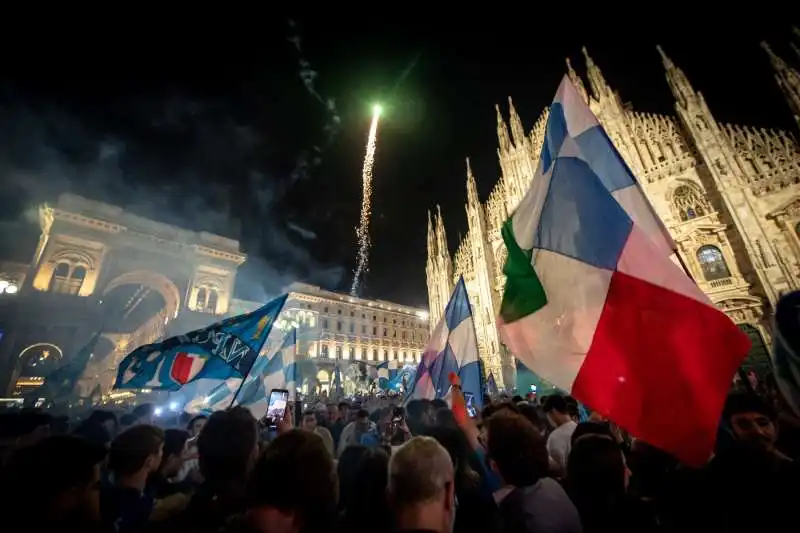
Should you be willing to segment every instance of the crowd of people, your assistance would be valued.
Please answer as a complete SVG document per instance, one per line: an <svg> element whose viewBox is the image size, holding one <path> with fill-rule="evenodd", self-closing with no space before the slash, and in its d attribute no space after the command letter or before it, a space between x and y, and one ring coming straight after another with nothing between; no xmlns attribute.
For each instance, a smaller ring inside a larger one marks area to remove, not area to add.
<svg viewBox="0 0 800 533"><path fill-rule="evenodd" d="M153 405L141 405L123 416L97 409L79 423L37 411L0 412L0 479L3 531L168 532L286 533L399 531L544 533L776 531L794 529L793 505L800 484L796 459L800 458L799 421L781 405L780 397L767 391L732 392L725 405L715 454L704 468L688 468L663 452L631 436L567 396L555 394L541 398L485 398L485 406L476 418L459 418L443 400L414 400L403 409L391 398L311 404L266 428L242 407L181 419L178 428L154 423Z"/></svg>

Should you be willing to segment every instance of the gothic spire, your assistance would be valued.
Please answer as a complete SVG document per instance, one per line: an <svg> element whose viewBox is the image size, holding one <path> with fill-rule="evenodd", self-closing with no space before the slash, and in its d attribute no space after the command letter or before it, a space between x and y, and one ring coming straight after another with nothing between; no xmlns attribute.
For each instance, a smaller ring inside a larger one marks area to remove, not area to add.
<svg viewBox="0 0 800 533"><path fill-rule="evenodd" d="M605 79L599 67L594 63L593 59L589 56L587 48L582 46L582 52L584 56L587 69L587 76L589 80L590 87L596 99L600 100L605 96L610 95L612 92Z"/></svg>
<svg viewBox="0 0 800 533"><path fill-rule="evenodd" d="M509 150L511 146L510 137L508 127L504 119L500 110L499 105L496 104L497 128L498 141L500 150L504 152Z"/></svg>
<svg viewBox="0 0 800 533"><path fill-rule="evenodd" d="M783 93L799 126L800 124L800 73L796 70L788 65L785 61L774 53L767 42L762 42L761 46L769 56L773 68L775 72L775 78L779 87Z"/></svg>
<svg viewBox="0 0 800 533"><path fill-rule="evenodd" d="M523 126L520 118L513 104L512 98L509 95L508 99L510 118L511 129L514 145L518 148L523 147L525 140L525 135Z"/></svg>
<svg viewBox="0 0 800 533"><path fill-rule="evenodd" d="M570 59L566 57L567 73L568 77L569 77L583 101L588 103L588 95L584 84L581 78L572 67Z"/></svg>
<svg viewBox="0 0 800 533"><path fill-rule="evenodd" d="M690 100L694 99L697 95L686 76L680 68L678 68L666 54L660 45L657 45L656 48L662 58L662 62L666 72L666 77L673 94L680 105L685 108Z"/></svg>

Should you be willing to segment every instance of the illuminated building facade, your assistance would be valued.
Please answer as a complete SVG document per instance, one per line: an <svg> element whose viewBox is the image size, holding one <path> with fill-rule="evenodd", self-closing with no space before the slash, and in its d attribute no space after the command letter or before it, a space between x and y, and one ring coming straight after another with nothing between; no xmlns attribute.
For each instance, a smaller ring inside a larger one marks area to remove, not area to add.
<svg viewBox="0 0 800 533"><path fill-rule="evenodd" d="M118 362L133 348L160 338L207 325L228 312L238 267L245 260L237 241L208 233L190 231L137 216L118 207L71 195L63 195L54 206L39 207L40 238L30 263L0 263L0 396L13 394L41 384L43 378L66 358L76 354L98 331L103 330L103 340L97 344L80 386L82 395L87 396L99 383L104 393L113 385Z"/></svg>
<svg viewBox="0 0 800 533"><path fill-rule="evenodd" d="M668 84L675 98L675 115L669 116L634 111L608 83L584 48L588 88L567 61L568 74L641 184L645 193L670 232L691 275L712 301L748 334L753 342L749 363L763 366L771 339L771 318L776 301L782 293L800 288L800 147L795 137L788 132L721 123L681 69L659 48ZM505 280L502 270L507 255L499 230L529 188L535 172L547 122L547 109L527 132L509 98L510 118L508 124L497 108L498 155L502 174L486 202L480 202L474 176L467 163L467 215L470 228L451 258L441 213L428 220L427 277L431 328L439 320L456 280L463 274L472 305L485 372L492 372L499 386L514 384L514 359L499 342L496 321ZM793 112L800 115L800 74L764 44L782 90Z"/></svg>
<svg viewBox="0 0 800 533"><path fill-rule="evenodd" d="M339 365L344 391L351 394L355 389L367 389L375 365L388 361L395 361L398 367L406 365L418 365L428 338L428 311L379 300L369 300L329 291L303 283L294 283L287 288L288 300L276 326L285 331L298 328L298 357L314 361L316 376L307 376L302 385L303 391L330 391L333 380L335 366ZM231 314L251 311L264 303L234 300L231 305Z"/></svg>

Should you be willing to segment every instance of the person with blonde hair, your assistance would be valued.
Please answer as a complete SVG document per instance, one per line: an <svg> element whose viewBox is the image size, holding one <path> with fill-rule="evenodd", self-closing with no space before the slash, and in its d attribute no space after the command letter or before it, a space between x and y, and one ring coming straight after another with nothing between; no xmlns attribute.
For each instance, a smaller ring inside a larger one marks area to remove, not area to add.
<svg viewBox="0 0 800 533"><path fill-rule="evenodd" d="M449 453L435 438L418 436L411 439L394 452L389 463L388 499L395 518L397 531L423 530L449 533L454 522L456 506L453 465Z"/></svg>

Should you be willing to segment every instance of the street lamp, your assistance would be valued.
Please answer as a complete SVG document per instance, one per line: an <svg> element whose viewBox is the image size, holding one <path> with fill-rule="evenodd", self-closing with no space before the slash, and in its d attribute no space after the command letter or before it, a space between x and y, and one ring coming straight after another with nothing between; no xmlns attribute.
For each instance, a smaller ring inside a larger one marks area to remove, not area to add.
<svg viewBox="0 0 800 533"><path fill-rule="evenodd" d="M16 284L7 280L0 280L0 294L8 294L12 295L17 293L19 289Z"/></svg>

